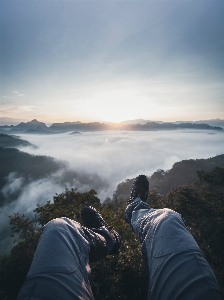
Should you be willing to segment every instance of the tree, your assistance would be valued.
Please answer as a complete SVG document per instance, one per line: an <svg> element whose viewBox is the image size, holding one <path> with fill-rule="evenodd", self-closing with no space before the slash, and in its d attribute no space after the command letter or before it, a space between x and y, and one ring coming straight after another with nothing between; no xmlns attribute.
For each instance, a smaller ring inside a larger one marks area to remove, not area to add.
<svg viewBox="0 0 224 300"><path fill-rule="evenodd" d="M124 219L124 212L127 199L114 194L113 199L108 198L102 205L95 190L80 194L75 188L53 196L53 202L49 201L44 205L37 205L34 217L16 214L10 217L12 231L16 239L16 243L10 254L0 258L0 297L5 300L11 300L15 299L24 281L40 237L42 227L49 221L55 218L64 216L75 220L81 223L81 211L84 206L92 205L99 210L107 223L120 233L123 243L119 254L110 256L96 263L91 264L93 283L93 289L96 293L95 300L109 299L125 299L130 300L147 299L148 278L141 254L141 245ZM190 231L203 251L215 274L222 288L224 288L224 206L224 168L216 168L211 172L197 172L198 180L191 184L178 186L172 189L165 195L159 194L156 188L151 190L147 201L152 208L161 208L168 207L182 214L188 225Z"/></svg>
<svg viewBox="0 0 224 300"><path fill-rule="evenodd" d="M85 193L81 193L74 189L69 190L65 190L65 193L57 194L53 197L53 202L48 201L45 205L37 205L37 208L33 211L37 214L33 218L24 215L20 216L17 213L10 217L10 222L16 245L14 246L9 255L2 256L0 259L0 292L9 299L15 299L24 281L28 271L38 243L43 226L49 221L55 218L64 216L79 221L81 220L80 213L82 208L86 205L92 205L97 208L101 206L99 198L96 197L96 191L92 190Z"/></svg>

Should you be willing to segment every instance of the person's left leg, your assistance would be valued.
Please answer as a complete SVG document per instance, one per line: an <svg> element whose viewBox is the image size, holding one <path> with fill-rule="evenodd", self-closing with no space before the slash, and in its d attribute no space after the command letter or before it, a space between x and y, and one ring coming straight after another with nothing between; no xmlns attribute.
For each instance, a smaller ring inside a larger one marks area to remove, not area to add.
<svg viewBox="0 0 224 300"><path fill-rule="evenodd" d="M186 300L190 299L195 300L202 299L207 300L214 299L219 300L223 299L218 283L209 264L204 257L202 252L187 227L181 215L174 211L168 208L160 209L152 209L146 202L149 187L147 179L144 175L139 175L133 183L130 200L125 211L125 219L130 224L131 228L142 243L142 253L149 275L149 284L148 299L167 300L175 300L179 299Z"/></svg>
<svg viewBox="0 0 224 300"><path fill-rule="evenodd" d="M32 300L37 299L45 300L66 299L94 299L89 281L90 275L90 271L89 262L98 260L104 257L108 254L113 254L114 250L120 242L118 233L116 241L113 233L109 233L113 230L106 227L91 229L85 228L78 223L67 218L59 218L51 221L44 226L43 232L32 262L31 266L24 284L16 300L28 299Z"/></svg>
<svg viewBox="0 0 224 300"><path fill-rule="evenodd" d="M89 260L90 262L97 261L103 257L107 255L116 254L118 254L120 246L121 246L121 238L119 234L110 226L106 223L99 212L94 208L90 206L86 207L84 207L81 213L82 220L84 224L87 228L87 232L91 232L91 235L93 235L94 239L93 243L90 242L90 247ZM102 248L101 241L98 245L96 241L97 241L98 237L104 238L106 242L106 248L102 254L101 255Z"/></svg>

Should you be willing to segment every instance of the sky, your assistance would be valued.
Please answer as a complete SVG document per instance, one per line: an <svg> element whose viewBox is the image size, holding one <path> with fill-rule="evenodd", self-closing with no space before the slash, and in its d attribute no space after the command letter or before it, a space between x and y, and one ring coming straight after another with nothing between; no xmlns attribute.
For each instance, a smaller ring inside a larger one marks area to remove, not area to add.
<svg viewBox="0 0 224 300"><path fill-rule="evenodd" d="M117 1L29 0L0 0L0 44L1 48L0 65L0 117L7 117L28 120L36 119L40 121L51 122L80 121L84 122L99 121L117 122L141 118L149 120L171 121L184 120L198 120L220 118L224 120L224 1L208 0L121 1Z"/></svg>

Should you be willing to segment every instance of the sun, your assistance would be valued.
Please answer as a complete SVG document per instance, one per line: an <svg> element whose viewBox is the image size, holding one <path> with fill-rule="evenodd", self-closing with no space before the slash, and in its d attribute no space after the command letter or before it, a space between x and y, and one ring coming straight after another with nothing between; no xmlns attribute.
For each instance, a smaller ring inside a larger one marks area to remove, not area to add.
<svg viewBox="0 0 224 300"><path fill-rule="evenodd" d="M118 123L113 123L112 128L114 130L124 130L123 125L122 125Z"/></svg>

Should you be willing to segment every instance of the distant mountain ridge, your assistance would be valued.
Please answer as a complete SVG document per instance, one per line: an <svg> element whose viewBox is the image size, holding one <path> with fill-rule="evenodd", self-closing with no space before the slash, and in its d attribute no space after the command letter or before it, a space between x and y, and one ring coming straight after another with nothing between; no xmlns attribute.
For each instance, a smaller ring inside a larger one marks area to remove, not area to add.
<svg viewBox="0 0 224 300"><path fill-rule="evenodd" d="M49 129L44 122L39 122L39 121L35 119L27 123L22 122L17 125L10 125L0 126L0 133L11 134L27 133L34 134L52 134L52 133Z"/></svg>
<svg viewBox="0 0 224 300"><path fill-rule="evenodd" d="M181 121L167 122L151 120L139 119L128 120L122 121L119 123L120 125L127 124L139 124L144 125L149 122L155 122L161 124L166 123L179 124L184 123L201 124L206 124L212 126L216 126L224 128L224 120L218 118L216 119L203 120L193 121ZM113 122L106 122L109 124L113 124Z"/></svg>
<svg viewBox="0 0 224 300"><path fill-rule="evenodd" d="M31 121L26 123L22 122L14 127L17 127L15 128L28 129L26 128L33 129L31 128L36 129L38 127L44 129L48 129L48 128L45 123L37 121L36 119L35 119Z"/></svg>
<svg viewBox="0 0 224 300"><path fill-rule="evenodd" d="M184 123L190 123L188 122L195 124L207 124L211 126L216 126L224 128L224 120L218 118L216 119L204 120L192 121L188 121L182 122L184 121L178 121L174 122L175 124Z"/></svg>
<svg viewBox="0 0 224 300"><path fill-rule="evenodd" d="M218 130L222 132L223 128L219 126L214 126L204 123L200 123L203 121L189 122L172 122L152 121L140 119L124 121L119 123L103 123L97 122L83 123L79 121L74 122L54 123L50 126L48 128L44 122L40 122L35 119L31 121L26 123L22 122L17 125L10 125L0 126L0 132L8 134L22 133L37 134L47 134L60 133L74 131L95 131L114 130L137 131L165 130L191 129L206 130ZM224 125L224 120L215 119L217 120L209 120L215 124L218 123Z"/></svg>

